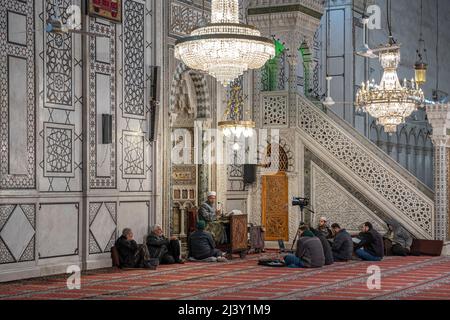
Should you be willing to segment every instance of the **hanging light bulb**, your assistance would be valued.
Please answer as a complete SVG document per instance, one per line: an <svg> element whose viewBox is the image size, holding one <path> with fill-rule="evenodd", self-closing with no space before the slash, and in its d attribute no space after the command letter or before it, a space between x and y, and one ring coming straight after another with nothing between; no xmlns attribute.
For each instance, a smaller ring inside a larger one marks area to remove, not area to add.
<svg viewBox="0 0 450 320"><path fill-rule="evenodd" d="M418 48L416 51L417 59L414 66L415 72L415 82L421 87L427 80L427 70L428 66L427 61L427 50L425 46L425 42L423 38L423 34L422 30L423 26L423 0L421 0L420 9L421 12L420 17L420 32Z"/></svg>

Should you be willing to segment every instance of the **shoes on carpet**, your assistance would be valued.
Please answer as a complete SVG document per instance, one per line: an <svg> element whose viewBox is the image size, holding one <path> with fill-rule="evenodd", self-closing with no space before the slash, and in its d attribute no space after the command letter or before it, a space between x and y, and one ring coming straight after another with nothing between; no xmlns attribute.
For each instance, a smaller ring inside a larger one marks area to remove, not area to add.
<svg viewBox="0 0 450 320"><path fill-rule="evenodd" d="M175 262L178 264L185 264L185 260L184 259L180 259Z"/></svg>
<svg viewBox="0 0 450 320"><path fill-rule="evenodd" d="M226 257L222 256L223 257L218 257L217 260L217 262L228 262L228 259Z"/></svg>

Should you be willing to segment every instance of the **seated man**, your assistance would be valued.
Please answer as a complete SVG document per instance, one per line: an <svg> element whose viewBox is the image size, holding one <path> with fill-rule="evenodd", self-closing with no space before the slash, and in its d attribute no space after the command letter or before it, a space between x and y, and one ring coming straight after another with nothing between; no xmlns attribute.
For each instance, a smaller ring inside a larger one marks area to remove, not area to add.
<svg viewBox="0 0 450 320"><path fill-rule="evenodd" d="M133 238L134 236L132 230L129 228L125 228L122 233L121 237L118 238L115 244L115 246L119 254L120 268L140 268L145 267L144 261L148 260L148 251L144 245L138 245Z"/></svg>
<svg viewBox="0 0 450 320"><path fill-rule="evenodd" d="M339 224L335 223L330 227L335 235L335 237L332 246L332 250L333 256L335 261L340 262L346 262L352 260L353 250L354 247L351 235L344 229L341 228Z"/></svg>
<svg viewBox="0 0 450 320"><path fill-rule="evenodd" d="M205 221L206 225L205 230L211 232L214 239L218 244L224 244L228 242L226 231L224 225L217 219L221 212L215 208L216 196L216 192L208 192L207 197L207 201L202 204L199 208L198 213L198 219Z"/></svg>
<svg viewBox="0 0 450 320"><path fill-rule="evenodd" d="M199 220L197 224L197 230L190 235L188 239L188 245L189 257L192 257L197 260L203 260L212 257L218 258L218 262L223 262L227 261L222 252L216 248L215 242L210 232L205 231L206 224L203 220Z"/></svg>
<svg viewBox="0 0 450 320"><path fill-rule="evenodd" d="M413 240L411 236L408 231L401 226L397 221L391 219L387 221L388 231L385 237L390 240L392 244L391 251L394 256L406 256L410 254L410 248L412 244Z"/></svg>
<svg viewBox="0 0 450 320"><path fill-rule="evenodd" d="M384 246L383 237L375 230L370 222L363 223L363 232L359 234L361 240L355 247L356 251L355 252L357 256L363 260L368 261L381 261L384 256Z"/></svg>
<svg viewBox="0 0 450 320"><path fill-rule="evenodd" d="M170 264L179 263L181 264L185 262L180 258L180 244L177 238L173 236L169 239L164 236L162 228L160 225L156 225L151 228L151 231L147 238L147 245L149 252L151 258L159 259L161 264Z"/></svg>
<svg viewBox="0 0 450 320"><path fill-rule="evenodd" d="M320 240L312 233L306 225L302 225L299 229L299 236L300 238L297 242L297 249L295 255L287 255L284 259L286 266L293 268L314 268L323 267L325 263L325 258L322 245Z"/></svg>
<svg viewBox="0 0 450 320"><path fill-rule="evenodd" d="M327 218L325 217L321 217L319 221L319 224L317 229L321 234L322 232L323 236L327 239L331 239L333 236L331 229L328 227L327 222Z"/></svg>
<svg viewBox="0 0 450 320"><path fill-rule="evenodd" d="M315 229L311 228L311 232L319 239L322 245L323 250L325 258L325 265L332 265L334 262L334 260L331 248L330 243L325 237L322 233Z"/></svg>

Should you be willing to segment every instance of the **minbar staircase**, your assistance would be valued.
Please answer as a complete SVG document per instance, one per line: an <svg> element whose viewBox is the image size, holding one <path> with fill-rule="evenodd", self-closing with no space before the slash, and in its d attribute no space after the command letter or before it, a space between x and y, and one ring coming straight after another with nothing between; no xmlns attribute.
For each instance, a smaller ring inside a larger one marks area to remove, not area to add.
<svg viewBox="0 0 450 320"><path fill-rule="evenodd" d="M291 97L290 116L290 126L299 131L303 144L322 161L354 187L365 197L375 204L385 216L397 220L417 238L434 239L434 192L391 158L377 146L332 112L327 112L325 107L319 102L313 102L302 96L298 95L295 102ZM288 95L288 92L280 92L280 95Z"/></svg>

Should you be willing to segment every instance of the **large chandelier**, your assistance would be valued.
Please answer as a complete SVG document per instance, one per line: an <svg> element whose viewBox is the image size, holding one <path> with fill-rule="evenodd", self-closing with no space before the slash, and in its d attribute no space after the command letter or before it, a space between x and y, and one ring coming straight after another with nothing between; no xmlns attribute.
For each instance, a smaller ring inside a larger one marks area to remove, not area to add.
<svg viewBox="0 0 450 320"><path fill-rule="evenodd" d="M262 37L260 32L255 27L248 25L239 23L239 5L238 0L212 0L212 10L211 23L205 26L193 30L189 36L177 41L175 47L175 57L181 60L190 68L207 72L214 77L225 86L249 69L257 69L262 67L267 61L275 56L275 48L272 40Z"/></svg>
<svg viewBox="0 0 450 320"><path fill-rule="evenodd" d="M380 84L376 85L374 81L365 83L363 82L357 94L356 103L366 112L377 119L378 124L384 126L385 132L390 133L396 132L397 126L404 123L406 117L410 116L424 100L424 94L415 80L413 79L409 82L405 79L402 86L399 80L397 73L397 69L401 58L399 46L392 41L388 45L379 51L379 59L384 72Z"/></svg>

